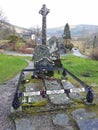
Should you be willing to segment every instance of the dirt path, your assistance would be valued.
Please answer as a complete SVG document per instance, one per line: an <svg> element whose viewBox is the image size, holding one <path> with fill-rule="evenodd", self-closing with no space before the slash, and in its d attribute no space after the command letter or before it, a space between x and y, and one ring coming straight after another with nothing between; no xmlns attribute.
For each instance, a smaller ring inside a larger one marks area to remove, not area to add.
<svg viewBox="0 0 98 130"><path fill-rule="evenodd" d="M9 116L11 112L11 106L14 95L16 88L16 86L18 82L19 74L12 79L2 84L0 84L0 130L15 130L15 128L14 123L11 122L9 118ZM28 67L26 68L33 68L33 62L31 61L27 61L28 63Z"/></svg>

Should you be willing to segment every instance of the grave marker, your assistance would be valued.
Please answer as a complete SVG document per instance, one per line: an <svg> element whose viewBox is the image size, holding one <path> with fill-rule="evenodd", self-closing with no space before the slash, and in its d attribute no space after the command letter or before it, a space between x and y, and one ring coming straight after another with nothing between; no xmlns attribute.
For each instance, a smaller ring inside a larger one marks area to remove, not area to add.
<svg viewBox="0 0 98 130"><path fill-rule="evenodd" d="M39 12L42 16L42 44L46 45L46 17L49 12L49 9L47 9L45 4L44 4Z"/></svg>

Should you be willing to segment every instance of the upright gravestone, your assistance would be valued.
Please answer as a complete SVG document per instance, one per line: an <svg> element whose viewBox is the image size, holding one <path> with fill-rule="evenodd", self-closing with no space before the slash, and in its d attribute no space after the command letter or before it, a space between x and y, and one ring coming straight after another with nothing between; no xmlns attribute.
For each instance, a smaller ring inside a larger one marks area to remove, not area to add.
<svg viewBox="0 0 98 130"><path fill-rule="evenodd" d="M54 41L50 40L49 41L48 46L51 56L49 57L53 60L61 59L60 58L59 45L58 40L56 39L52 40ZM52 38L51 37L51 39L52 39Z"/></svg>
<svg viewBox="0 0 98 130"><path fill-rule="evenodd" d="M49 12L49 9L47 9L45 4L44 4L39 12L42 16L42 45L40 45L36 47L33 55L34 61L34 66L36 70L34 73L34 75L38 76L37 77L41 76L39 77L43 76L44 72L46 74L52 71L53 73L54 63L50 58L50 54L49 50L46 45L46 16Z"/></svg>
<svg viewBox="0 0 98 130"><path fill-rule="evenodd" d="M42 44L46 45L46 17L49 12L49 9L47 9L45 4L44 4L39 12L42 16Z"/></svg>
<svg viewBox="0 0 98 130"><path fill-rule="evenodd" d="M47 46L43 45L39 45L36 49L35 47L34 56L34 65L36 68L37 69L46 68L50 69L49 68L53 67L54 63L50 58L49 48L48 50Z"/></svg>

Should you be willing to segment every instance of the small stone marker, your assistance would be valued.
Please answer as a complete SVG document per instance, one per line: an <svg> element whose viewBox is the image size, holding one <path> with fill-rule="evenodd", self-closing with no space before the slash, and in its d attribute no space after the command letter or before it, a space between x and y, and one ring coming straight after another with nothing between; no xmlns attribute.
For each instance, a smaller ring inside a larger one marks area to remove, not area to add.
<svg viewBox="0 0 98 130"><path fill-rule="evenodd" d="M68 124L69 119L67 115L65 114L57 114L54 118L53 116L53 121L54 125L65 126L69 125Z"/></svg>
<svg viewBox="0 0 98 130"><path fill-rule="evenodd" d="M78 109L72 112L72 114L73 118L76 122L79 128L79 130L98 130L98 118L96 118L96 113L95 112L87 111L84 109Z"/></svg>
<svg viewBox="0 0 98 130"><path fill-rule="evenodd" d="M23 118L19 120L15 120L16 128L16 130L32 130L32 128L30 120L26 119L23 119Z"/></svg>

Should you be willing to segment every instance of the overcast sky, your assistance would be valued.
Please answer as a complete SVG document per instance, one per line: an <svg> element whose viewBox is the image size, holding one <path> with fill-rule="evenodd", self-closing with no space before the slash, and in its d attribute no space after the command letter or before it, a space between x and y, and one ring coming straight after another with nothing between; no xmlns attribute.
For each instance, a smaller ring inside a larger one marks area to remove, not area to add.
<svg viewBox="0 0 98 130"><path fill-rule="evenodd" d="M17 26L24 27L28 28L36 26L41 27L42 17L40 13L39 15L39 11L44 3L46 6L49 10L50 8L50 12L47 16L47 28L63 26L65 26L66 23L69 23L69 25L84 24L89 24L98 25L98 0L0 0L0 9L1 7L3 11L9 22Z"/></svg>

